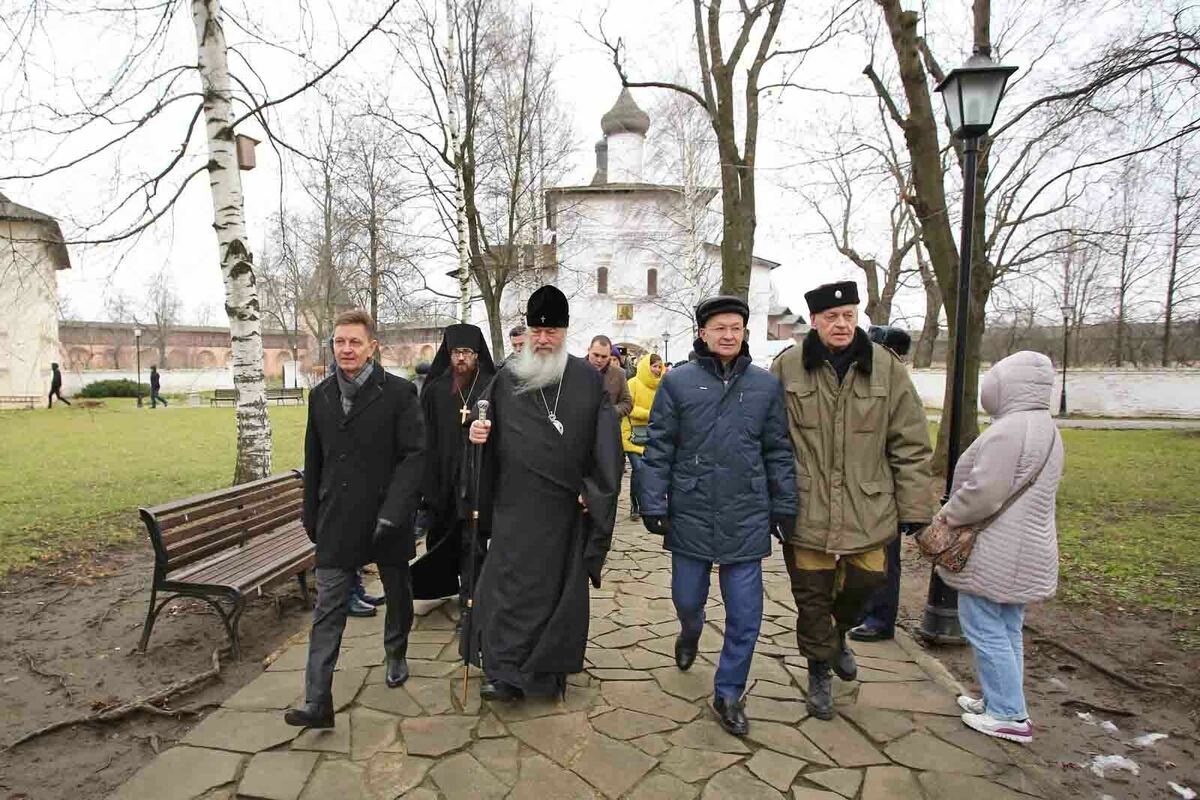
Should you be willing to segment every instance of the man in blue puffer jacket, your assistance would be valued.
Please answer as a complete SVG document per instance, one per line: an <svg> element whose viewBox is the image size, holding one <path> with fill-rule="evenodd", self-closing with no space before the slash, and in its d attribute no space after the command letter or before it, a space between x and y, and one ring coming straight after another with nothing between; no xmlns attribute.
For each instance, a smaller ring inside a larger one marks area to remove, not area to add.
<svg viewBox="0 0 1200 800"><path fill-rule="evenodd" d="M713 708L723 728L740 737L748 732L743 697L763 611L762 560L771 554L770 538L793 530L798 508L797 483L781 385L772 374L752 364L745 340L749 309L741 298L720 296L705 300L695 309L700 338L694 344L696 359L667 373L660 384L651 411L641 479L640 508L646 530L665 537L664 545L672 554L672 597L682 628L675 647L676 664L686 671L696 658L713 563L719 564L720 586L726 610L724 642L716 675Z"/></svg>

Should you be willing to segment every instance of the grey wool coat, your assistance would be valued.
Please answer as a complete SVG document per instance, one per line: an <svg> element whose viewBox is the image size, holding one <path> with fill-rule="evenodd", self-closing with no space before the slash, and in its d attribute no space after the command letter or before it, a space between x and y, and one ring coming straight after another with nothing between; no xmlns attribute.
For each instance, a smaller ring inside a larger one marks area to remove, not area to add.
<svg viewBox="0 0 1200 800"><path fill-rule="evenodd" d="M1023 350L996 363L981 381L980 398L984 408L992 417L992 424L962 455L956 466L951 497L941 512L952 526L977 525L998 512L1035 470L1043 469L1034 482L994 520L979 531L971 557L959 574L938 568L943 581L959 591L982 596L999 603L1022 604L1048 598L1056 593L1059 563L1056 522L1056 496L1064 465L1063 444L1050 411L1054 379L1053 365L1047 356Z"/></svg>

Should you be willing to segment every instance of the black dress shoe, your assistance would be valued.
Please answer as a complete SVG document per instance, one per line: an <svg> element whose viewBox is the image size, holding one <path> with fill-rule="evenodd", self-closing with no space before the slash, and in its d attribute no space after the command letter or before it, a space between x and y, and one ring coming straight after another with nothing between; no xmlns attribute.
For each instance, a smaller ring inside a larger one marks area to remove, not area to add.
<svg viewBox="0 0 1200 800"><path fill-rule="evenodd" d="M743 701L728 701L724 698L718 696L713 702L712 707L717 716L720 726L734 736L742 737L747 735L749 726L747 718L745 714Z"/></svg>
<svg viewBox="0 0 1200 800"><path fill-rule="evenodd" d="M386 595L373 595L363 592L357 596L364 603L376 607L384 605L386 602Z"/></svg>
<svg viewBox="0 0 1200 800"><path fill-rule="evenodd" d="M830 720L834 718L832 687L832 677L829 665L824 662L816 661L809 659L808 664L809 681L806 702L809 713L816 718L823 720Z"/></svg>
<svg viewBox="0 0 1200 800"><path fill-rule="evenodd" d="M334 727L334 710L331 704L309 703L299 707L287 709L285 713L285 723L292 726L319 729L329 729Z"/></svg>
<svg viewBox="0 0 1200 800"><path fill-rule="evenodd" d="M522 699L524 694L520 688L501 681L484 681L480 687L480 695L483 700L503 702L510 702Z"/></svg>
<svg viewBox="0 0 1200 800"><path fill-rule="evenodd" d="M686 672L692 665L696 659L698 647L698 640L690 641L681 636L676 638L675 647L675 660L679 669Z"/></svg>
<svg viewBox="0 0 1200 800"><path fill-rule="evenodd" d="M865 642L869 642L890 640L894 638L894 631L865 622L862 624L851 629L848 633L848 638L855 641Z"/></svg>
<svg viewBox="0 0 1200 800"><path fill-rule="evenodd" d="M856 680L858 667L853 652L847 647L844 635L841 638L841 651L831 665L833 672L842 680L847 682Z"/></svg>
<svg viewBox="0 0 1200 800"><path fill-rule="evenodd" d="M400 686L406 682L409 677L409 667L405 657L396 658L388 657L386 665L386 683L388 687L393 688Z"/></svg>
<svg viewBox="0 0 1200 800"><path fill-rule="evenodd" d="M378 613L376 607L366 603L356 595L350 599L347 614L352 617L374 617Z"/></svg>

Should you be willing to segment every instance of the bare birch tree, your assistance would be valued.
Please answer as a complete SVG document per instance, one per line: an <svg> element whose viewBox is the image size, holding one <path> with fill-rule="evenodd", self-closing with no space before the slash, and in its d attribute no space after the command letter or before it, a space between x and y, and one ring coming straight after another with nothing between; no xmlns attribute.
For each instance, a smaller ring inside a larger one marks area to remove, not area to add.
<svg viewBox="0 0 1200 800"><path fill-rule="evenodd" d="M23 38L4 51L18 53L22 73L27 77L33 37L44 37L38 44L54 57L53 25L69 26L78 14L87 15L94 30L107 30L128 36L128 50L109 76L86 88L76 84L59 100L78 103L78 108L58 108L55 104L19 103L5 111L0 121L12 136L39 134L58 140L46 165L18 174L0 176L0 180L35 180L119 158L123 150L165 131L178 145L164 161L125 183L97 219L82 225L68 244L101 245L133 239L167 217L192 179L207 172L230 332L236 390L237 457L233 475L235 484L266 476L272 467L270 427L265 400L260 311L252 253L247 241L235 139L238 126L252 119L276 146L289 147L274 131L270 113L312 88L342 64L383 23L400 1L385 2L383 14L326 66L317 68L298 86L284 92L257 91L231 71L224 25L228 18L219 0L169 0L143 5L127 0L78 12L28 0L41 24L20 29ZM170 36L178 18L190 11L196 51L170 66ZM203 133L205 155L195 151L200 129ZM258 83L261 75L239 54ZM78 143L78 147L61 147L68 139Z"/></svg>
<svg viewBox="0 0 1200 800"><path fill-rule="evenodd" d="M1200 299L1200 259L1196 258L1200 243L1200 181L1182 140L1171 149L1169 156L1171 172L1170 205L1170 253L1167 267L1161 366L1168 366L1172 358L1172 335L1176 316L1183 308Z"/></svg>

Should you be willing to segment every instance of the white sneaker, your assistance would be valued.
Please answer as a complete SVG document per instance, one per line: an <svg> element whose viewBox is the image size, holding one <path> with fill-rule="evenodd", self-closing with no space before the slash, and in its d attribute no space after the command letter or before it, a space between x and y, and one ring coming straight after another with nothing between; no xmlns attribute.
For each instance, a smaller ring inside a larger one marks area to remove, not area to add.
<svg viewBox="0 0 1200 800"><path fill-rule="evenodd" d="M1027 720L1020 721L1000 720L995 718L988 714L964 713L961 717L964 724L977 731L993 737L1020 743L1029 743L1033 740L1031 723Z"/></svg>
<svg viewBox="0 0 1200 800"><path fill-rule="evenodd" d="M984 714L986 710L985 704L982 698L977 699L973 698L968 695L959 695L957 698L957 704L962 710L970 714Z"/></svg>

